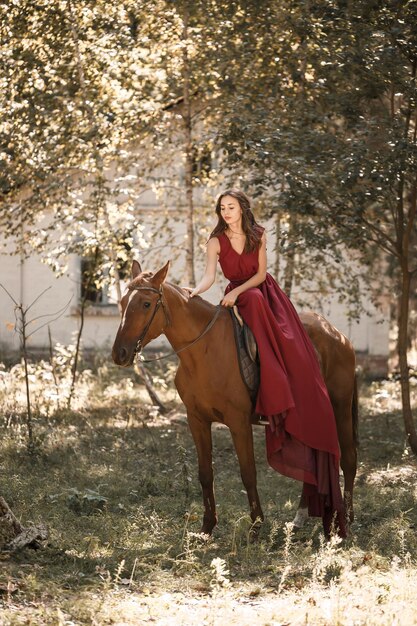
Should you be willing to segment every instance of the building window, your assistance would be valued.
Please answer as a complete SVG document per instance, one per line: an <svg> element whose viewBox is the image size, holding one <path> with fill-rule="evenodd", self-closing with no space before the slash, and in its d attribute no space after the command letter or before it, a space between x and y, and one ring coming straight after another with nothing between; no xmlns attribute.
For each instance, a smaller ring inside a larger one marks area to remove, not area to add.
<svg viewBox="0 0 417 626"><path fill-rule="evenodd" d="M81 265L80 269L81 273L81 291L80 295L81 301L86 301L92 304L99 305L103 304L104 289L100 285L100 277L98 267L100 265L99 260L92 257L85 257L81 259Z"/></svg>
<svg viewBox="0 0 417 626"><path fill-rule="evenodd" d="M80 282L81 286L80 293L80 300L85 301L94 306L117 306L118 300L116 287L113 281L109 280L109 269L103 271L104 261L103 256L100 252L95 257L91 256L81 258L80 267ZM117 263L119 275L121 282L122 292L130 278L130 260L124 255L117 258ZM124 247L128 253L131 249L131 246L125 243Z"/></svg>

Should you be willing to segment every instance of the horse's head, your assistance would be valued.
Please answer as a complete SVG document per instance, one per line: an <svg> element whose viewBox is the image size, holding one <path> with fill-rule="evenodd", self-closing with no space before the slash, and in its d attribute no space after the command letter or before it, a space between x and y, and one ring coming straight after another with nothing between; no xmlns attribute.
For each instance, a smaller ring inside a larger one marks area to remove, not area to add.
<svg viewBox="0 0 417 626"><path fill-rule="evenodd" d="M169 321L169 314L163 293L163 286L169 267L169 262L154 274L142 272L140 265L137 261L133 261L132 268L132 278L121 301L122 311L122 317L112 350L112 356L115 363L124 367L132 365L135 355L148 343L160 335Z"/></svg>

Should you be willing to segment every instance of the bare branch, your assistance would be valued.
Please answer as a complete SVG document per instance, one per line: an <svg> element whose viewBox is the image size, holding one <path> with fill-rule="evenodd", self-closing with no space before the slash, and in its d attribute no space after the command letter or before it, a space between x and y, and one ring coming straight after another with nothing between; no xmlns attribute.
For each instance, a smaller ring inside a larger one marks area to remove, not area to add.
<svg viewBox="0 0 417 626"><path fill-rule="evenodd" d="M72 296L65 306L56 313L56 317L55 317L51 320L49 320L37 328L26 336L26 339L30 338L33 335L44 327L55 321L61 317L65 312L69 306L70 303L72 299ZM45 316L47 315L43 316L41 317L47 317Z"/></svg>
<svg viewBox="0 0 417 626"><path fill-rule="evenodd" d="M27 313L46 292L51 289L51 286L45 288L35 299L25 310L25 314L27 314Z"/></svg>
<svg viewBox="0 0 417 626"><path fill-rule="evenodd" d="M47 317L51 317L59 314L62 312L63 314L68 307L72 299L72 295L67 304L65 304L62 308L55 312L48 314L44 314L37 316L33 318L26 323L31 324L40 319Z"/></svg>
<svg viewBox="0 0 417 626"><path fill-rule="evenodd" d="M377 240L373 239L379 245L391 254L399 258L399 253L397 249L396 243L389 235L379 228L370 222L365 217L361 216L360 218L363 223L367 225L367 227L371 230L376 234L378 238ZM390 243L392 247L389 246L381 241L383 240Z"/></svg>
<svg viewBox="0 0 417 626"><path fill-rule="evenodd" d="M20 306L10 293L2 283L0 283L0 285L10 298L12 300L16 307L18 307Z"/></svg>

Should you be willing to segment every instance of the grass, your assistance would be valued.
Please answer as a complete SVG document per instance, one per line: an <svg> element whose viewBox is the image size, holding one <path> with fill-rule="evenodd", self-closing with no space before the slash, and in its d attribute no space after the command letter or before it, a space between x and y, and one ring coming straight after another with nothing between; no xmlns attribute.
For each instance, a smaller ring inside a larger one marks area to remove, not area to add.
<svg viewBox="0 0 417 626"><path fill-rule="evenodd" d="M203 515L195 452L182 407L170 385L160 387L171 412L163 418L150 407L145 391L130 380L129 373L103 366L95 373L86 373L80 381L78 403L73 411L53 408L50 400L46 412L39 391L35 428L38 445L36 457L27 456L21 406L11 401L10 380L3 370L3 401L7 408L1 421L1 493L23 523L46 521L51 532L47 546L37 551L26 549L17 554L0 553L0 625L27 624L215 624L289 624L393 624L404 625L417 624L414 607L417 584L417 500L416 461L407 453L398 401L398 383L384 382L362 388L360 462L355 497L356 520L349 540L324 542L319 520L310 520L304 530L294 533L290 525L297 506L300 485L271 471L265 460L263 429L255 429L259 490L266 518L258 544L249 543L250 518L230 435L224 427L214 427L214 463L219 524L210 540L203 540L198 533Z"/></svg>

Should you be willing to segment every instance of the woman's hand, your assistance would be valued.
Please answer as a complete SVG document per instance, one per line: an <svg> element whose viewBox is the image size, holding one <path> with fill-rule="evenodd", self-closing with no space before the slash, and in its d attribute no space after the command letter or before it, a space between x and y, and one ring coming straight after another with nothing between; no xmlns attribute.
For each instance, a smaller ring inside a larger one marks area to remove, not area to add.
<svg viewBox="0 0 417 626"><path fill-rule="evenodd" d="M220 244L217 237L212 237L207 244L207 256L206 269L203 277L196 286L195 288L185 288L189 295L190 299L205 292L212 286L215 280L216 273L217 259L220 252Z"/></svg>
<svg viewBox="0 0 417 626"><path fill-rule="evenodd" d="M225 295L220 304L226 307L232 307L234 306L239 295L239 291L238 293L236 289L233 289Z"/></svg>
<svg viewBox="0 0 417 626"><path fill-rule="evenodd" d="M194 288L190 287L183 287L183 289L187 294L189 299L199 294L200 293L197 287Z"/></svg>

